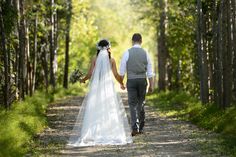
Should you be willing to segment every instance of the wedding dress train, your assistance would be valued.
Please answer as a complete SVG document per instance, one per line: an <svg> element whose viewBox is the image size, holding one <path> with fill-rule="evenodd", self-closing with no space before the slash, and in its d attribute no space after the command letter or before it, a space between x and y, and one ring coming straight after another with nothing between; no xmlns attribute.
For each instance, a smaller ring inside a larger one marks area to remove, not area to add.
<svg viewBox="0 0 236 157"><path fill-rule="evenodd" d="M96 60L95 66L89 87L89 91L85 98L83 102L75 124L73 129L72 134L69 139L68 144L70 146L78 147L82 146L105 145L121 145L129 143L132 143L131 131L129 126L126 113L121 98L115 90L114 85L112 78L112 74L109 56L107 50L105 49L100 51Z"/></svg>

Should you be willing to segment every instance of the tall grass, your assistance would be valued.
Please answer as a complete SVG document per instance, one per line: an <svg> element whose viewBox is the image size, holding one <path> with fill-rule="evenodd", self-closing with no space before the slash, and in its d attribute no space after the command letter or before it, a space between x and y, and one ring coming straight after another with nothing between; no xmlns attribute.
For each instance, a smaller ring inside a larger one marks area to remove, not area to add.
<svg viewBox="0 0 236 157"><path fill-rule="evenodd" d="M14 103L9 111L7 111L4 109L0 108L0 157L16 157L23 156L30 149L30 145L34 142L33 137L38 133L42 131L47 125L46 115L45 117L47 107L49 103L55 100L64 98L70 95L80 95L83 93L83 89L75 85L66 90L60 88L56 89L53 95L49 93L45 93L45 91L38 91L31 97L26 97L24 101Z"/></svg>

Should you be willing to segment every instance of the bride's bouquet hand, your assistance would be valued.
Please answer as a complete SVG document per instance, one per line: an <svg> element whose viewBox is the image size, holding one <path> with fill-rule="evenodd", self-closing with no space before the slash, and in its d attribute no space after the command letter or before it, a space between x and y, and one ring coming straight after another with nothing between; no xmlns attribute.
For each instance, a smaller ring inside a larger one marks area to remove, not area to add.
<svg viewBox="0 0 236 157"><path fill-rule="evenodd" d="M79 69L76 69L71 73L70 78L70 82L73 84L77 82L78 81L82 82L80 81L84 79L81 79L81 78L83 75L82 71L81 73ZM84 80L83 82L85 82Z"/></svg>

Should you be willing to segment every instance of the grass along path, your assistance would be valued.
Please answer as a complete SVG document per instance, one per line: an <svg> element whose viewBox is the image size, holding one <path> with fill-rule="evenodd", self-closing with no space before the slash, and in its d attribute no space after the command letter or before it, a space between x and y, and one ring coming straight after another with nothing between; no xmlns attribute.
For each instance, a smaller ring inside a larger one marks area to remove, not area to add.
<svg viewBox="0 0 236 157"><path fill-rule="evenodd" d="M36 139L37 141L32 151L27 155L32 156L69 156L67 157L76 156L100 156L104 157L117 156L127 157L136 156L182 156L180 157L189 156L227 156L217 148L222 146L219 143L219 138L217 134L208 132L200 129L190 123L172 118L163 116L159 116L158 112L154 107L146 106L146 121L145 134L134 137L134 143L132 144L121 146L101 146L77 148L66 148L66 142L69 137L79 110L83 97L71 97L71 98L50 104L47 113L49 128L45 129ZM129 114L126 94L122 94L123 101L126 107L127 113Z"/></svg>

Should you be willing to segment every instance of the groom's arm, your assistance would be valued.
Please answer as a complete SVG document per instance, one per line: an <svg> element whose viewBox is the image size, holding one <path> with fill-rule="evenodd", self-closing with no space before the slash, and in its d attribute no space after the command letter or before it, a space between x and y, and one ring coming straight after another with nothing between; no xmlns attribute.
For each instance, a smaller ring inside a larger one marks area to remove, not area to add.
<svg viewBox="0 0 236 157"><path fill-rule="evenodd" d="M126 51L123 56L120 64L120 75L122 82L124 81L124 77L126 72L126 68L127 64L126 66L128 59L129 55L128 51ZM124 90L125 88L124 84L123 86L122 84L121 89Z"/></svg>
<svg viewBox="0 0 236 157"><path fill-rule="evenodd" d="M153 73L151 60L148 54L147 55L147 63L148 61L147 68L147 75L149 83L149 87L148 92L151 93L153 92L154 88L154 73Z"/></svg>
<svg viewBox="0 0 236 157"><path fill-rule="evenodd" d="M120 64L120 74L122 78L123 81L126 72L128 57L129 59L129 55L128 51L126 51L123 56Z"/></svg>

